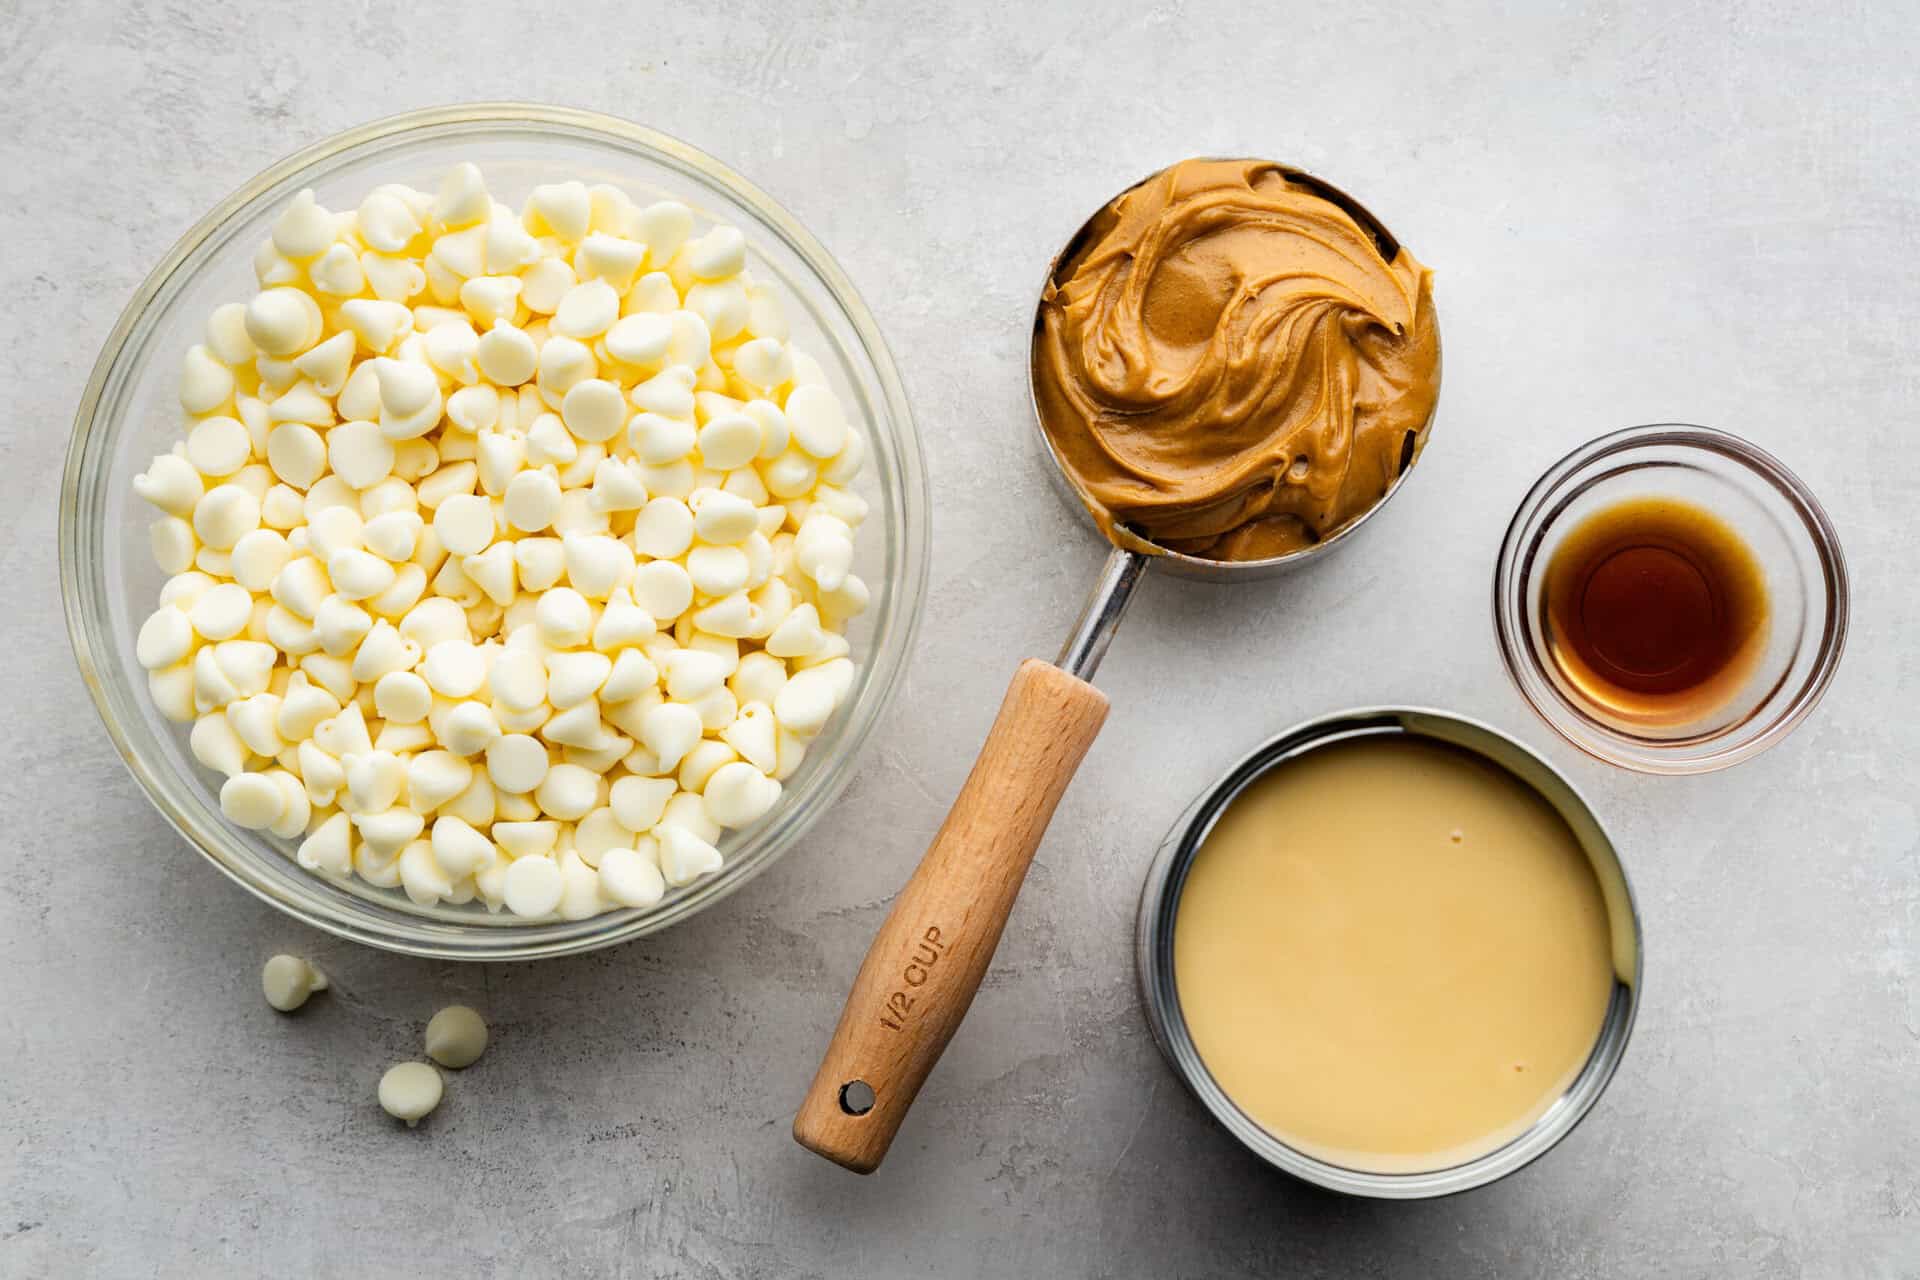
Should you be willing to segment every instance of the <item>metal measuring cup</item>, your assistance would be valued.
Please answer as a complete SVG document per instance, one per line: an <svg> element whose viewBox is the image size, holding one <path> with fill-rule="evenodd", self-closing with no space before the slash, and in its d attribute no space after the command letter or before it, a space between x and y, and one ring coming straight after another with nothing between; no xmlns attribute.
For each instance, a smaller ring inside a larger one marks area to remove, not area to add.
<svg viewBox="0 0 1920 1280"><path fill-rule="evenodd" d="M1181 577L1234 585L1272 577L1323 556L1348 540L1397 491L1419 457L1414 450L1403 459L1400 473L1375 506L1315 545L1261 561L1216 561L1171 551L1128 531L1110 553L1074 628L1053 663L1029 657L1017 669L994 724L944 823L871 944L818 1071L795 1117L794 1136L804 1147L859 1173L877 1168L920 1088L971 1004L1052 813L1105 720L1109 699L1090 682L1149 563ZM1284 175L1342 208L1370 235L1389 263L1401 252L1398 241L1356 200L1312 175L1282 166ZM1054 256L1036 304L1034 330L1038 342L1048 287L1070 269L1101 211L1095 211ZM1041 424L1030 353L1028 368L1032 423L1065 490L1082 509L1086 506Z"/></svg>

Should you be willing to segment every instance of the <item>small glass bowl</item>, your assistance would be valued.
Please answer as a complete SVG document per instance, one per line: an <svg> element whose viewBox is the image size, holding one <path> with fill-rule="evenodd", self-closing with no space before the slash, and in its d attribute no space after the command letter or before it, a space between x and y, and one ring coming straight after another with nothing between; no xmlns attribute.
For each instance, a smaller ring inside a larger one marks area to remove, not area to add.
<svg viewBox="0 0 1920 1280"><path fill-rule="evenodd" d="M1748 442L1718 430L1682 424L1659 424L1626 429L1592 440L1561 459L1530 489L1510 523L1498 556L1493 585L1493 608L1501 658L1522 695L1552 728L1573 744L1603 761L1645 773L1682 774L1713 771L1744 761L1780 741L1813 710L1833 677L1845 643L1849 610L1847 573L1835 530L1814 495L1780 461ZM1609 714L1579 693L1552 657L1543 590L1547 567L1563 539L1594 512L1637 498L1673 498L1707 510L1731 527L1751 551L1765 575L1769 625L1763 648L1739 690L1687 723L1649 727Z"/></svg>
<svg viewBox="0 0 1920 1280"><path fill-rule="evenodd" d="M527 959L579 952L644 935L684 919L724 898L794 845L850 780L853 764L902 674L922 604L930 548L927 481L903 386L871 313L824 247L766 194L709 156L665 135L597 113L525 104L487 103L411 112L354 128L280 161L227 198L184 236L138 289L105 343L80 403L62 484L60 520L62 585L69 632L83 677L126 765L167 820L229 877L291 916L346 938L399 952L453 959ZM132 493L132 477L183 435L176 389L182 357L217 304L252 296L251 256L282 207L302 187L312 187L323 206L351 208L383 181L430 189L461 159L479 163L496 197L518 203L535 184L574 178L618 185L638 201L677 198L704 220L730 222L746 234L750 269L784 295L795 342L819 360L869 447L868 464L854 486L873 509L853 567L871 586L872 604L847 631L859 672L845 704L816 740L771 815L724 840L724 868L644 910L618 910L580 921L522 922L475 904L419 908L397 891L314 876L293 862L291 844L233 826L219 811L215 776L192 760L184 728L159 716L134 653L134 637L164 579L149 548L148 527L157 514Z"/></svg>

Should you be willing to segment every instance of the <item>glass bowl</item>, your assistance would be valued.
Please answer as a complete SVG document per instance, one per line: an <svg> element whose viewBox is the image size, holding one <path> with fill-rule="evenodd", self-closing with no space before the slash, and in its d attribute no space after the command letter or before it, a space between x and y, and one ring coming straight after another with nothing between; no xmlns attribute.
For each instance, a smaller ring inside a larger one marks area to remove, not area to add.
<svg viewBox="0 0 1920 1280"><path fill-rule="evenodd" d="M166 819L222 871L264 900L309 924L353 940L404 953L456 959L526 959L584 951L646 934L687 918L731 893L793 846L849 781L856 758L901 676L922 603L928 562L929 498L923 463L900 378L869 310L821 244L759 189L709 156L666 135L596 113L522 104L474 104L404 114L354 128L282 160L230 195L187 233L140 286L105 343L80 403L62 482L60 524L62 586L69 631L82 676L128 768ZM313 187L322 205L351 209L378 184L397 181L432 190L452 163L477 162L496 197L518 204L535 184L573 178L617 184L639 201L678 198L703 219L733 223L748 237L749 269L784 292L795 342L819 360L869 447L868 464L854 486L872 505L853 568L871 585L872 604L847 630L859 673L842 709L817 738L771 814L722 842L725 867L645 910L623 909L572 922L520 922L478 904L417 908L400 891L320 878L293 862L290 843L233 826L219 811L215 776L192 760L184 730L158 714L134 655L134 638L164 579L148 547L152 510L132 493L132 477L182 436L176 384L184 350L198 341L211 309L254 292L251 258L281 207L302 187Z"/></svg>
<svg viewBox="0 0 1920 1280"><path fill-rule="evenodd" d="M1533 709L1567 740L1603 761L1650 774L1702 773L1734 765L1779 742L1813 710L1833 677L1845 642L1850 604L1846 569L1834 528L1810 490L1777 459L1738 437L1695 425L1663 424L1624 429L1584 444L1552 466L1523 499L1506 532L1494 572L1493 605L1500 652L1507 671ZM1738 687L1690 720L1654 725L1611 713L1580 693L1554 660L1543 592L1547 568L1563 539L1594 512L1637 498L1673 498L1707 510L1731 528L1749 548L1764 575L1768 614L1765 639Z"/></svg>

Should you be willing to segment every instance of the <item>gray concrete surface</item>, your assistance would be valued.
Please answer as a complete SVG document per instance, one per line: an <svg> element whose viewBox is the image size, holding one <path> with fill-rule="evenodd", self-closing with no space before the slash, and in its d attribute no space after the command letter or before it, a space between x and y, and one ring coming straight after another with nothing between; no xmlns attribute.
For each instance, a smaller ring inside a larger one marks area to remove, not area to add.
<svg viewBox="0 0 1920 1280"><path fill-rule="evenodd" d="M1913 10L1874 4L1427 5L1053 4L991 12L953 5L247 5L0 1L0 581L6 582L0 759L0 1275L438 1275L905 1276L1713 1276L1893 1278L1920 1275L1920 886L1913 574L1920 214ZM871 301L909 381L937 489L932 594L912 672L845 801L786 862L689 927L606 953L534 966L463 967L396 959L304 931L228 884L158 821L108 745L68 657L54 565L56 472L86 370L136 281L202 210L268 162L339 127L404 108L499 95L611 110L683 137L752 175L820 234ZM1025 449L1023 350L1034 278L1061 236L1119 184L1188 153L1267 153L1313 166L1362 195L1435 268L1448 360L1441 421L1421 476L1346 556L1285 584L1243 594L1149 582L1100 676L1115 712L1055 823L985 990L880 1175L856 1180L791 1144L789 1118L866 941L958 785L1015 659L1055 648L1101 552L1047 492ZM1306 1193L1239 1152L1178 1089L1146 1037L1129 972L1132 909L1149 848L1192 792L1253 740L1308 713L1393 699L1453 706L1516 731L1569 769L1622 836L1645 916L1650 982L1636 1040L1609 1097L1563 1148L1509 1183L1440 1204L1375 1206ZM1854 643L1826 705L1786 746L1720 777L1650 780L1587 762L1532 720L1497 667L1484 596L1498 533L1529 480L1564 448L1611 427L1666 418L1718 423L1776 449L1828 501L1855 571ZM496 1043L420 1131L397 1129L372 1103L375 1078L453 998L487 1011ZM290 1021L260 1002L257 966L281 947L315 956L337 987Z"/></svg>

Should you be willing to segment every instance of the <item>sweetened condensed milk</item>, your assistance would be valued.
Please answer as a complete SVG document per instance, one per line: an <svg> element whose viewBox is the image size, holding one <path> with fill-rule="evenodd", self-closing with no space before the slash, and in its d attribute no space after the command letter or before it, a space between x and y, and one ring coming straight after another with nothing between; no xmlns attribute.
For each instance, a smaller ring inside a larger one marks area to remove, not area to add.
<svg viewBox="0 0 1920 1280"><path fill-rule="evenodd" d="M1350 1169L1388 1173L1442 1169L1491 1151L1526 1130L1573 1082L1596 1044L1611 1000L1615 972L1607 908L1594 872L1565 820L1530 787L1472 752L1394 734L1335 743L1279 763L1228 804L1194 858L1179 896L1172 945L1179 1006L1197 1052L1218 1085L1249 1118L1290 1147Z"/></svg>

